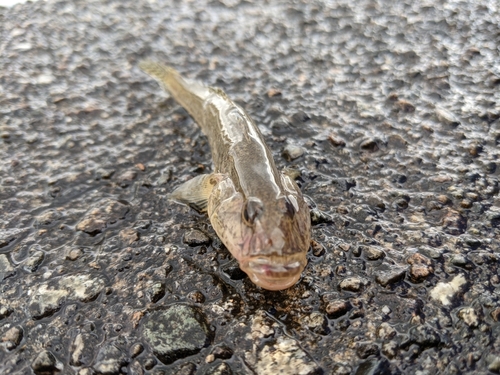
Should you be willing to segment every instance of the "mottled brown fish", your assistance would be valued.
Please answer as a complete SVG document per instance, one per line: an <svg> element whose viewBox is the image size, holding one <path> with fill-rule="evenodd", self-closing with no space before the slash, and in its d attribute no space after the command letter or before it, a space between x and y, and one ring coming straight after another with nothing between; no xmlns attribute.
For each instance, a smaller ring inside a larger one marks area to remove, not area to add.
<svg viewBox="0 0 500 375"><path fill-rule="evenodd" d="M269 290L280 290L288 288L297 282L306 264L306 254L310 244L311 223L309 209L298 186L290 176L277 170L271 152L265 143L259 129L244 110L228 98L222 90L205 86L197 82L183 78L174 69L154 62L144 61L139 65L142 70L157 80L196 121L208 138L213 157L214 173L198 176L182 184L171 194L171 198L201 211L206 211L216 233L238 262L240 267L256 285Z"/></svg>

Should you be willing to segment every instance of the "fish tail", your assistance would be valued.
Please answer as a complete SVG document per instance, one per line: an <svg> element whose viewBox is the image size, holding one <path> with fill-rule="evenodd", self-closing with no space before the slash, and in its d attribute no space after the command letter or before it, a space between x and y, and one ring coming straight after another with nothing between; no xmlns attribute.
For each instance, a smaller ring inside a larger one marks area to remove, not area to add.
<svg viewBox="0 0 500 375"><path fill-rule="evenodd" d="M159 82L162 87L180 104L181 104L200 126L204 127L204 103L211 93L209 88L197 82L183 78L176 70L168 66L152 61L146 60L139 63L139 68L146 73Z"/></svg>

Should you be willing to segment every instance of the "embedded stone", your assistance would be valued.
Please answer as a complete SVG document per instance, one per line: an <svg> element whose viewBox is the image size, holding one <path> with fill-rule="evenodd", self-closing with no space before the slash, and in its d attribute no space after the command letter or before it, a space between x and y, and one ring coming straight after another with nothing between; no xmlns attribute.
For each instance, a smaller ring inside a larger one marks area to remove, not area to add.
<svg viewBox="0 0 500 375"><path fill-rule="evenodd" d="M386 359L380 359L374 358L372 359L368 359L360 364L356 370L355 375L369 375L373 374L382 375L387 375L391 374L389 361Z"/></svg>
<svg viewBox="0 0 500 375"><path fill-rule="evenodd" d="M416 283L421 282L430 275L434 271L432 265L432 261L427 257L419 253L414 253L409 257L407 261L410 265L410 269L409 271L411 279Z"/></svg>
<svg viewBox="0 0 500 375"><path fill-rule="evenodd" d="M75 338L70 348L70 365L75 366L83 366L81 365L89 366L92 362L95 354L94 351L99 342L96 336L88 333L79 333Z"/></svg>
<svg viewBox="0 0 500 375"><path fill-rule="evenodd" d="M290 144L289 144L287 145L286 145L282 152L282 156L288 161L291 161L298 158L303 155L305 151L302 147Z"/></svg>
<svg viewBox="0 0 500 375"><path fill-rule="evenodd" d="M406 267L394 267L388 270L381 271L375 272L375 279L377 283L384 287L388 285L393 284L401 280L405 277L406 271Z"/></svg>
<svg viewBox="0 0 500 375"><path fill-rule="evenodd" d="M358 292L362 290L362 288L368 284L367 280L357 277L349 277L344 279L339 283L339 285L340 289L352 292Z"/></svg>
<svg viewBox="0 0 500 375"><path fill-rule="evenodd" d="M11 350L16 348L20 343L23 337L24 332L22 328L20 327L15 326L6 331L4 335L2 336L1 341L5 343L8 350Z"/></svg>
<svg viewBox="0 0 500 375"><path fill-rule="evenodd" d="M76 299L82 302L87 302L95 299L102 290L104 286L104 279L88 274L80 274L63 277L55 281L51 281L41 284L31 298L29 305L29 310L33 319L38 319L49 316L58 311L66 299Z"/></svg>
<svg viewBox="0 0 500 375"><path fill-rule="evenodd" d="M397 333L396 329L388 323L386 322L382 322L384 323L381 323L377 330L377 336L380 338L384 340L388 340L393 338Z"/></svg>
<svg viewBox="0 0 500 375"><path fill-rule="evenodd" d="M478 327L480 322L478 316L473 308L468 307L460 310L458 313L459 318L463 320L467 325L473 328Z"/></svg>
<svg viewBox="0 0 500 375"><path fill-rule="evenodd" d="M44 259L44 252L40 250L36 250L38 251L35 251L28 257L24 263L23 268L29 272L35 272L42 263Z"/></svg>
<svg viewBox="0 0 500 375"><path fill-rule="evenodd" d="M456 294L461 290L463 285L466 284L466 278L462 275L456 275L449 283L440 282L430 291L430 295L432 299L439 301L445 306L449 305Z"/></svg>
<svg viewBox="0 0 500 375"><path fill-rule="evenodd" d="M10 276L14 273L14 269L11 265L6 255L4 254L0 254L0 281Z"/></svg>
<svg viewBox="0 0 500 375"><path fill-rule="evenodd" d="M363 253L367 260L377 260L381 259L385 257L385 252L382 250L374 247L368 246L364 246L362 250L363 250Z"/></svg>
<svg viewBox="0 0 500 375"><path fill-rule="evenodd" d="M31 366L35 374L39 375L52 374L58 370L57 361L53 354L49 350L44 350L39 353L32 363Z"/></svg>
<svg viewBox="0 0 500 375"><path fill-rule="evenodd" d="M427 325L420 325L410 330L410 342L415 343L421 346L426 347L435 347L442 341L439 335L434 329Z"/></svg>
<svg viewBox="0 0 500 375"><path fill-rule="evenodd" d="M119 220L123 219L129 210L128 206L120 202L108 199L104 199L96 204L95 207L88 211L80 222L76 225L76 229L91 235L96 235L102 232L109 224L113 224Z"/></svg>
<svg viewBox="0 0 500 375"><path fill-rule="evenodd" d="M139 239L139 235L137 231L131 228L126 228L128 229L123 229L119 234L120 239L121 239L125 244L130 245Z"/></svg>
<svg viewBox="0 0 500 375"><path fill-rule="evenodd" d="M322 314L318 312L314 312L304 318L305 325L312 331L319 334L327 334L328 330L327 326L328 324L326 317Z"/></svg>
<svg viewBox="0 0 500 375"><path fill-rule="evenodd" d="M207 370L204 374L207 375L232 375L233 373L231 369L228 364L224 363L221 363Z"/></svg>
<svg viewBox="0 0 500 375"><path fill-rule="evenodd" d="M311 375L318 374L321 369L298 344L295 340L286 338L280 337L274 345L266 345L261 351L257 353L257 361L255 365L255 373L260 374L292 374Z"/></svg>
<svg viewBox="0 0 500 375"><path fill-rule="evenodd" d="M337 318L345 314L352 308L351 304L347 301L339 300L336 300L329 302L327 306L326 307L326 312L329 318Z"/></svg>
<svg viewBox="0 0 500 375"><path fill-rule="evenodd" d="M99 351L97 355L96 361L93 367L96 372L103 375L119 375L121 367L127 365L127 360L125 354L117 347L113 344L109 344L109 345L102 347Z"/></svg>
<svg viewBox="0 0 500 375"><path fill-rule="evenodd" d="M190 246L195 246L208 245L210 242L210 238L204 233L200 231L195 229L191 229L184 234L183 242Z"/></svg>
<svg viewBox="0 0 500 375"><path fill-rule="evenodd" d="M14 228L9 228L7 229L0 229L0 248L5 247L18 238L28 230L24 228L20 229Z"/></svg>
<svg viewBox="0 0 500 375"><path fill-rule="evenodd" d="M147 318L144 327L144 336L151 346L156 357L165 364L169 364L179 359L184 358L197 353L211 342L212 335L205 317L203 313L198 308L186 305L173 305L164 310L153 311Z"/></svg>
<svg viewBox="0 0 500 375"><path fill-rule="evenodd" d="M490 312L490 314L494 321L496 322L500 321L500 307L497 308Z"/></svg>

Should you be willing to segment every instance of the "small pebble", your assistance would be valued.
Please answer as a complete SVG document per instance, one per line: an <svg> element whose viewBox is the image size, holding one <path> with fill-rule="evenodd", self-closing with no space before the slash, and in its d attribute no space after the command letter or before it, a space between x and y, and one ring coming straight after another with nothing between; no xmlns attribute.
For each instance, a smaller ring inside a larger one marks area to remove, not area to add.
<svg viewBox="0 0 500 375"><path fill-rule="evenodd" d="M468 308L461 309L458 313L459 318L461 318L468 326L473 328L478 327L480 322L478 317L476 313L473 308L467 307Z"/></svg>
<svg viewBox="0 0 500 375"><path fill-rule="evenodd" d="M358 343L357 345L356 352L359 358L364 359L368 358L370 356L376 356L378 355L380 350L377 344L373 343Z"/></svg>
<svg viewBox="0 0 500 375"><path fill-rule="evenodd" d="M118 201L110 199L103 199L95 204L94 208L92 208L86 213L81 221L76 225L76 229L94 236L100 233L110 224L116 223L119 220L123 219L129 210L128 205Z"/></svg>
<svg viewBox="0 0 500 375"><path fill-rule="evenodd" d="M137 343L133 345L132 346L130 350L131 356L133 358L135 358L136 357L144 351L144 348L142 344L138 343Z"/></svg>
<svg viewBox="0 0 500 375"><path fill-rule="evenodd" d="M13 275L15 272L15 270L10 263L8 257L4 254L0 254L0 282L4 279L8 277Z"/></svg>
<svg viewBox="0 0 500 375"><path fill-rule="evenodd" d="M319 334L326 334L327 332L327 325L328 323L326 317L322 314L318 312L314 312L307 316L305 317L304 321L306 326L312 331Z"/></svg>
<svg viewBox="0 0 500 375"><path fill-rule="evenodd" d="M228 364L224 363L219 363L221 364L216 365L205 372L204 375L233 375L233 373L231 369Z"/></svg>
<svg viewBox="0 0 500 375"><path fill-rule="evenodd" d="M438 197L437 195L437 199L440 203L444 204L448 204L450 201L450 199L445 195L439 195Z"/></svg>
<svg viewBox="0 0 500 375"><path fill-rule="evenodd" d="M127 361L125 354L116 346L113 344L106 344L99 349L95 362L93 366L94 370L98 373L108 375L115 374L119 374L122 366L126 365Z"/></svg>
<svg viewBox="0 0 500 375"><path fill-rule="evenodd" d="M122 173L121 175L117 176L117 178L118 182L122 185L127 184L132 181L135 180L138 174L137 171L133 170L129 170Z"/></svg>
<svg viewBox="0 0 500 375"><path fill-rule="evenodd" d="M196 365L192 363L188 363L181 365L179 369L176 372L175 370L175 375L195 375L196 371ZM161 375L166 374L164 375L168 375L166 373L162 372L161 371Z"/></svg>
<svg viewBox="0 0 500 375"><path fill-rule="evenodd" d="M447 283L443 282L438 282L438 284L430 291L430 295L432 299L439 301L445 306L450 305L454 297L463 287L467 282L463 275L456 275L451 281Z"/></svg>
<svg viewBox="0 0 500 375"><path fill-rule="evenodd" d="M495 373L500 374L500 356L491 356L487 359L489 360L488 370Z"/></svg>
<svg viewBox="0 0 500 375"><path fill-rule="evenodd" d="M381 310L385 315L389 315L392 311L386 304Z"/></svg>
<svg viewBox="0 0 500 375"><path fill-rule="evenodd" d="M8 330L5 333L1 338L2 342L6 343L7 350L11 350L17 347L20 343L23 337L24 332L22 328L20 327L13 327Z"/></svg>
<svg viewBox="0 0 500 375"><path fill-rule="evenodd" d="M441 338L438 332L434 328L429 325L421 324L411 329L410 330L410 334L409 343L415 343L421 346L428 347L436 347L441 342Z"/></svg>
<svg viewBox="0 0 500 375"><path fill-rule="evenodd" d="M34 372L38 375L38 374L42 375L46 373L54 373L57 369L57 360L51 352L47 350L43 350L43 351L39 353L32 363L31 366Z"/></svg>
<svg viewBox="0 0 500 375"><path fill-rule="evenodd" d="M369 246L363 246L363 253L367 260L377 260L381 259L385 257L385 253L383 250L373 247Z"/></svg>
<svg viewBox="0 0 500 375"><path fill-rule="evenodd" d="M377 330L377 336L380 338L384 340L388 340L393 338L397 333L396 329L386 322L382 322L384 323L381 323Z"/></svg>
<svg viewBox="0 0 500 375"><path fill-rule="evenodd" d="M221 346L217 346L212 350L212 354L213 354L215 358L226 359L228 359L232 357L233 355L233 350L230 348L224 345L219 345Z"/></svg>
<svg viewBox="0 0 500 375"><path fill-rule="evenodd" d="M358 277L350 277L343 279L339 284L340 289L352 292L359 292L366 284L367 286L367 281Z"/></svg>
<svg viewBox="0 0 500 375"><path fill-rule="evenodd" d="M36 224L39 225L49 226L50 225L61 217L61 213L55 210L47 210L36 217L35 220Z"/></svg>
<svg viewBox="0 0 500 375"><path fill-rule="evenodd" d="M268 90L267 94L269 98L275 97L277 96L281 96L282 94L282 92L278 89L276 89L272 88Z"/></svg>
<svg viewBox="0 0 500 375"><path fill-rule="evenodd" d="M495 322L499 322L500 320L500 307L496 308L497 309L492 310L490 314L493 319Z"/></svg>
<svg viewBox="0 0 500 375"><path fill-rule="evenodd" d="M472 206L473 201L472 203L472 201L468 199L465 199L460 202L460 206L463 208L471 208Z"/></svg>
<svg viewBox="0 0 500 375"><path fill-rule="evenodd" d="M79 248L72 248L68 253L66 257L66 259L73 261L74 261L81 257L80 256L84 254L83 250Z"/></svg>
<svg viewBox="0 0 500 375"><path fill-rule="evenodd" d="M204 233L196 229L191 229L184 234L183 241L186 244L193 247L195 246L208 245L210 242L210 238Z"/></svg>
<svg viewBox="0 0 500 375"><path fill-rule="evenodd" d="M347 301L341 300L336 300L329 302L326 307L326 312L329 318L330 318L334 319L346 314L348 311L352 309L352 308L351 304Z"/></svg>
<svg viewBox="0 0 500 375"><path fill-rule="evenodd" d="M397 103L397 105L402 112L410 113L415 111L415 106L409 102L404 100L399 100Z"/></svg>
<svg viewBox="0 0 500 375"><path fill-rule="evenodd" d="M325 251L325 247L320 243L314 240L311 240L311 248L314 255L314 256L318 257L324 255Z"/></svg>
<svg viewBox="0 0 500 375"><path fill-rule="evenodd" d="M152 303L155 303L165 296L166 290L165 284L162 282L156 282L151 285L148 290L147 293Z"/></svg>
<svg viewBox="0 0 500 375"><path fill-rule="evenodd" d="M80 375L95 375L95 372L90 368L83 368L79 370L77 374Z"/></svg>
<svg viewBox="0 0 500 375"><path fill-rule="evenodd" d="M384 287L388 285L393 284L404 278L407 270L405 267L391 267L393 268L383 271L379 271L375 273L375 279L377 283Z"/></svg>
<svg viewBox="0 0 500 375"><path fill-rule="evenodd" d="M144 361L144 367L146 370L150 370L156 366L157 362L158 361L154 358L150 357L151 358L146 358Z"/></svg>
<svg viewBox="0 0 500 375"><path fill-rule="evenodd" d="M441 107L436 107L435 112L436 116L438 120L448 125L451 125L456 126L460 124L460 122L458 118L451 112Z"/></svg>
<svg viewBox="0 0 500 375"><path fill-rule="evenodd" d="M111 169L105 169L101 168L96 171L96 178L99 179L110 179L113 175L115 172L115 170Z"/></svg>
<svg viewBox="0 0 500 375"><path fill-rule="evenodd" d="M472 143L469 147L469 154L472 156L477 157L483 150L483 145L479 143Z"/></svg>
<svg viewBox="0 0 500 375"><path fill-rule="evenodd" d="M9 308L5 306L1 306L0 309L0 319L3 319L7 317L12 313L12 309Z"/></svg>
<svg viewBox="0 0 500 375"><path fill-rule="evenodd" d="M339 214L346 215L349 213L349 209L346 207L341 205L337 207L337 211Z"/></svg>
<svg viewBox="0 0 500 375"><path fill-rule="evenodd" d="M291 161L296 159L303 155L305 151L305 149L299 146L289 144L287 145L286 145L282 152L282 156L288 161Z"/></svg>
<svg viewBox="0 0 500 375"><path fill-rule="evenodd" d="M399 346L397 342L395 341L387 341L389 342L385 342L382 346L382 353L387 357L390 359L393 358L397 355L397 351Z"/></svg>
<svg viewBox="0 0 500 375"><path fill-rule="evenodd" d="M421 282L426 278L432 273L432 268L424 265L420 265L419 264L415 265L410 266L410 273L411 279L415 282Z"/></svg>
<svg viewBox="0 0 500 375"><path fill-rule="evenodd" d="M466 266L467 262L467 261L466 257L460 254L456 254L450 260L453 265L457 266L462 267Z"/></svg>
<svg viewBox="0 0 500 375"><path fill-rule="evenodd" d="M187 296L187 298L196 303L202 303L205 301L205 297L201 291L200 291L194 290L196 291L191 291Z"/></svg>
<svg viewBox="0 0 500 375"><path fill-rule="evenodd" d="M362 150L370 151L371 152L375 152L379 150L379 147L376 141L376 140L370 138L362 141L359 146Z"/></svg>
<svg viewBox="0 0 500 375"><path fill-rule="evenodd" d="M40 250L37 250L32 253L29 258L28 257L24 263L23 268L29 272L35 272L39 267L42 263L44 259L44 252Z"/></svg>
<svg viewBox="0 0 500 375"><path fill-rule="evenodd" d="M360 364L357 369L355 373L356 375L385 374L390 374L390 365L387 359L370 358Z"/></svg>
<svg viewBox="0 0 500 375"><path fill-rule="evenodd" d="M344 147L346 146L346 142L341 138L338 136L334 134L331 134L328 138L332 145L336 147Z"/></svg>
<svg viewBox="0 0 500 375"><path fill-rule="evenodd" d="M407 261L411 266L409 271L411 279L415 282L421 282L431 274L433 273L432 261L424 255L417 253L415 253L408 258Z"/></svg>
<svg viewBox="0 0 500 375"><path fill-rule="evenodd" d="M125 243L125 244L130 245L139 239L139 235L137 231L131 228L127 228L120 231L119 236L120 240Z"/></svg>
<svg viewBox="0 0 500 375"><path fill-rule="evenodd" d="M316 208L312 208L310 212L311 220L312 224L315 225L323 223L333 223L333 219L331 215Z"/></svg>

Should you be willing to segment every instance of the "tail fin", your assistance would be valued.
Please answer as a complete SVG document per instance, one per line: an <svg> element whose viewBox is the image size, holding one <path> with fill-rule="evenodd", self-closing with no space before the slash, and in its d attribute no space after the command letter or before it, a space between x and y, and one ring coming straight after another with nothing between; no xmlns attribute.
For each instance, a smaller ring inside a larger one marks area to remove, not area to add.
<svg viewBox="0 0 500 375"><path fill-rule="evenodd" d="M195 119L199 126L204 127L204 117L203 114L204 110L203 106L205 101L210 94L210 89L200 83L183 78L175 69L156 62L146 60L139 63L139 68L159 82L162 87L171 94L174 99L185 108L190 115Z"/></svg>

